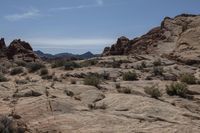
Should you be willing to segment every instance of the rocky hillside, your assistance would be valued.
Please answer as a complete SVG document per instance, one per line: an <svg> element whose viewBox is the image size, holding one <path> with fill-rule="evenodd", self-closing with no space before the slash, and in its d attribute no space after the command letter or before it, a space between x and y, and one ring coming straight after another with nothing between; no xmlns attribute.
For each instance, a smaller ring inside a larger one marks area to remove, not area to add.
<svg viewBox="0 0 200 133"><path fill-rule="evenodd" d="M155 28L142 37L131 40L125 37L119 38L116 44L110 48L106 48L103 54L105 56L84 60L67 61L63 60L55 60L51 62L25 62L26 58L34 60L37 56L33 52L31 46L27 43L20 40L14 40L7 48L3 39L0 40L1 59L7 58L11 60L1 60L0 65L0 133L199 133L200 129L200 67L192 64L198 64L199 56L199 16L191 15L181 15L174 18L165 18L160 27ZM10 59L23 59L20 61L14 61Z"/></svg>
<svg viewBox="0 0 200 133"><path fill-rule="evenodd" d="M30 44L24 41L19 40L21 39L15 40L13 40L7 48L4 40L4 38L1 38L0 41L0 58L5 58L11 60L9 59L18 60L22 60L28 62L30 62L38 60L39 58L33 51L33 50Z"/></svg>
<svg viewBox="0 0 200 133"><path fill-rule="evenodd" d="M113 55L117 55L140 54L154 54L167 57L184 63L191 64L195 64L200 62L200 56L199 58L200 50L200 16L198 15L183 14L177 16L173 18L166 17L162 22L160 26L152 29L146 34L140 37L129 40L128 38L124 37L120 37L117 42L117 43L113 45L110 47L106 47L103 52L102 56Z"/></svg>

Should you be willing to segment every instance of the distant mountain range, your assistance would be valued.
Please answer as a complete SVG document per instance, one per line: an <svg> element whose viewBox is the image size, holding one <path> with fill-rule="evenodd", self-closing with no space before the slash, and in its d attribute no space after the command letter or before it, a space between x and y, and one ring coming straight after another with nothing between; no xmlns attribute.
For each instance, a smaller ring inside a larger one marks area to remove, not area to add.
<svg viewBox="0 0 200 133"><path fill-rule="evenodd" d="M78 55L80 54L65 53L63 53L55 54L55 55L47 53L43 53L43 52L39 50L37 51L33 51L42 59L87 59L92 58L97 56L99 55L96 55L90 52L89 51L83 54Z"/></svg>

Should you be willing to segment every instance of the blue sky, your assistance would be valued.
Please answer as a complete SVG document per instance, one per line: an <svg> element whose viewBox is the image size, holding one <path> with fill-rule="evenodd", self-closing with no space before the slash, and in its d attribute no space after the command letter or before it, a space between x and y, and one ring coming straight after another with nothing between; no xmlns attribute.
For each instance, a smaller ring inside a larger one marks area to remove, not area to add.
<svg viewBox="0 0 200 133"><path fill-rule="evenodd" d="M0 9L0 37L4 37L8 44L12 39L20 38L31 43L33 48L36 50L40 50L51 53L69 52L74 53L83 53L89 51L96 53L101 53L104 47L110 45L115 42L118 37L122 36L126 36L132 39L145 33L152 28L159 25L165 16L173 17L182 13L187 13L200 14L200 1L196 0L1 0Z"/></svg>

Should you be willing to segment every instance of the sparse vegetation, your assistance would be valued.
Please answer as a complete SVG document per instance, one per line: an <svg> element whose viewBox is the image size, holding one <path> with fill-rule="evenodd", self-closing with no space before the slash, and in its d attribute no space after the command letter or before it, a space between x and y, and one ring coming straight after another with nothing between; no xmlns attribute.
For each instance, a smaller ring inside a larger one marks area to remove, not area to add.
<svg viewBox="0 0 200 133"><path fill-rule="evenodd" d="M30 70L28 71L32 73L37 71L41 69L41 68L45 68L45 65L41 63L37 62L33 62L35 63L31 63L27 65L27 68Z"/></svg>
<svg viewBox="0 0 200 133"><path fill-rule="evenodd" d="M11 75L15 75L23 73L24 71L23 67L16 67L12 69L10 73Z"/></svg>
<svg viewBox="0 0 200 133"><path fill-rule="evenodd" d="M195 84L196 83L196 79L194 75L189 73L184 73L180 75L180 79L182 83L183 82L189 84Z"/></svg>
<svg viewBox="0 0 200 133"><path fill-rule="evenodd" d="M171 83L171 84L166 86L166 91L168 95L172 96L177 95L181 97L186 97L186 96L188 92L188 88L186 84L181 82L173 82L175 83Z"/></svg>
<svg viewBox="0 0 200 133"><path fill-rule="evenodd" d="M0 75L0 82L7 82L8 80L1 72Z"/></svg>
<svg viewBox="0 0 200 133"><path fill-rule="evenodd" d="M26 62L21 60L18 60L14 62L19 66L25 67L27 64Z"/></svg>
<svg viewBox="0 0 200 133"><path fill-rule="evenodd" d="M85 85L89 85L93 86L98 87L98 85L99 85L101 81L99 77L94 75L90 75L92 76L88 76L84 79L84 83Z"/></svg>
<svg viewBox="0 0 200 133"><path fill-rule="evenodd" d="M7 72L8 74L8 68L7 68L4 66L0 65L0 73L6 74Z"/></svg>
<svg viewBox="0 0 200 133"><path fill-rule="evenodd" d="M151 72L155 75L153 76L162 76L164 71L163 67L153 67L153 72Z"/></svg>
<svg viewBox="0 0 200 133"><path fill-rule="evenodd" d="M136 72L135 71L129 72L131 71L124 73L123 74L123 80L128 81L132 81L137 80L138 77Z"/></svg>
<svg viewBox="0 0 200 133"><path fill-rule="evenodd" d="M129 87L119 87L121 88L117 88L117 90L119 93L130 94L131 94L131 88Z"/></svg>
<svg viewBox="0 0 200 133"><path fill-rule="evenodd" d="M97 64L98 64L98 59L89 59L91 60L86 60L80 63L81 66L84 67L93 66Z"/></svg>
<svg viewBox="0 0 200 133"><path fill-rule="evenodd" d="M74 62L69 61L71 62L66 62L64 65L65 70L73 70L75 68L80 68L81 67L78 63Z"/></svg>
<svg viewBox="0 0 200 133"><path fill-rule="evenodd" d="M161 66L162 64L161 59L158 59L154 61L153 64L155 66Z"/></svg>
<svg viewBox="0 0 200 133"><path fill-rule="evenodd" d="M25 79L19 80L21 79L17 79L15 80L16 84L27 84L28 82L29 81Z"/></svg>
<svg viewBox="0 0 200 133"><path fill-rule="evenodd" d="M58 60L54 62L53 62L51 66L53 68L63 67L67 61L63 60Z"/></svg>
<svg viewBox="0 0 200 133"><path fill-rule="evenodd" d="M47 75L49 72L47 68L42 68L40 71L40 75Z"/></svg>
<svg viewBox="0 0 200 133"><path fill-rule="evenodd" d="M150 87L145 87L144 89L145 93L149 95L153 98L157 99L162 96L162 95L158 87L159 86L154 85Z"/></svg>
<svg viewBox="0 0 200 133"><path fill-rule="evenodd" d="M121 88L121 84L120 83L116 83L115 87L117 88L115 89L120 89Z"/></svg>
<svg viewBox="0 0 200 133"><path fill-rule="evenodd" d="M21 122L20 121L20 125L17 121L15 121L11 118L10 118L7 116L0 116L0 133L24 133L28 130L27 129L25 125L25 123ZM15 125L17 126L14 126Z"/></svg>

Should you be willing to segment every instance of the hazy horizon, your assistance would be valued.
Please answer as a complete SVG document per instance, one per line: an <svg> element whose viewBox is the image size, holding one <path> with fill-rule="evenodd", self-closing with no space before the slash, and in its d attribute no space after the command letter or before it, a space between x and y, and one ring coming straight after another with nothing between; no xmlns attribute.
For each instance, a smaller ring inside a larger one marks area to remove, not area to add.
<svg viewBox="0 0 200 133"><path fill-rule="evenodd" d="M90 51L93 53L97 54L101 53L104 48L116 42L117 38L121 36L125 36L132 39L145 33L154 27L159 25L165 16L173 17L182 13L199 14L200 12L200 1L190 0L162 0L164 1L154 0L149 1L145 0L72 0L42 0L38 1L26 0L15 1L11 0L2 0L0 8L1 21L0 30L1 28L0 36L5 38L7 45L14 39L19 39L29 42L35 50L40 50L45 53L57 54L66 52L76 54L81 54Z"/></svg>

